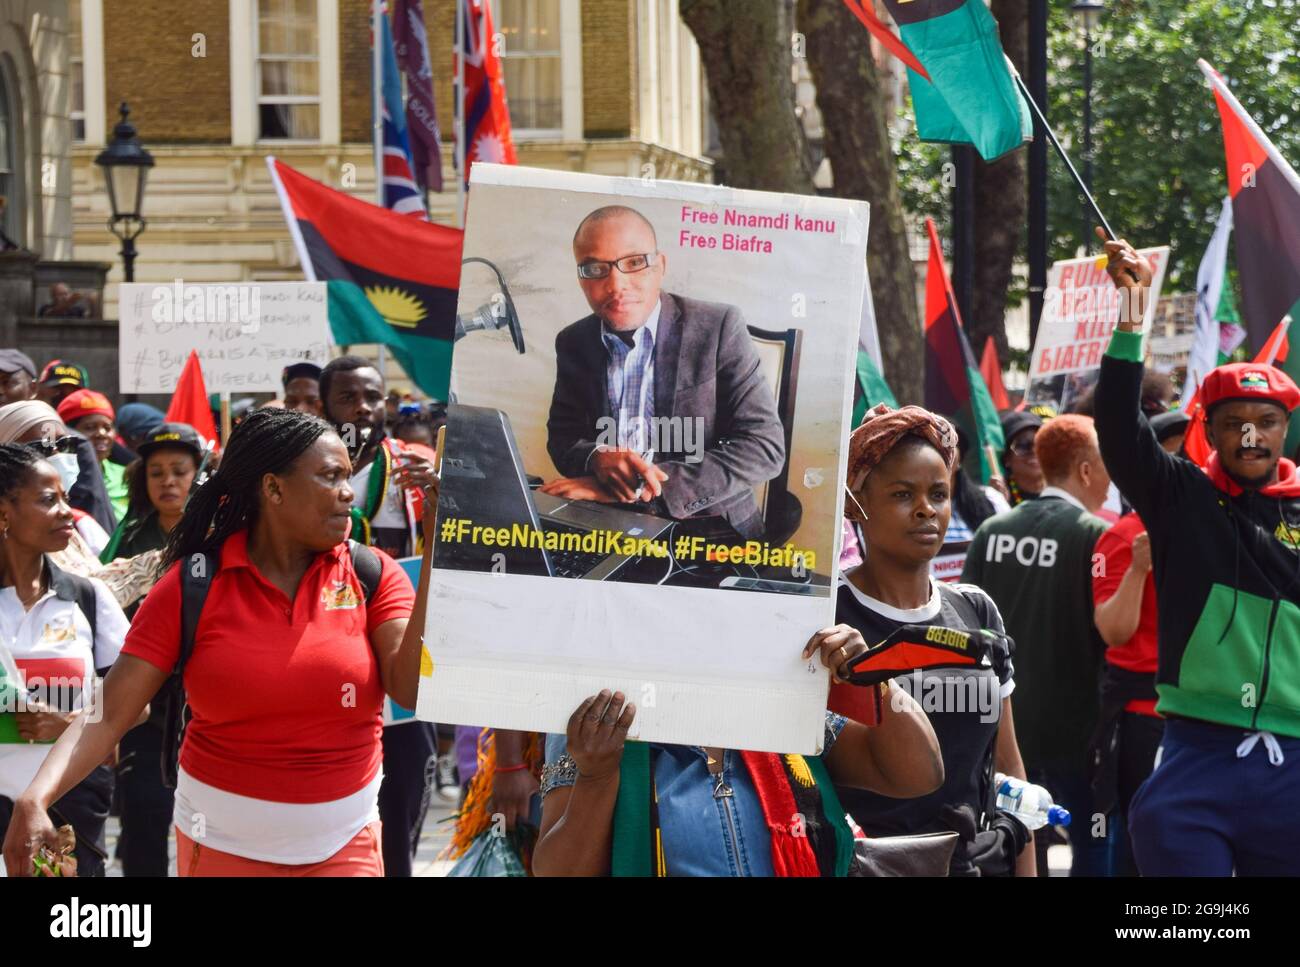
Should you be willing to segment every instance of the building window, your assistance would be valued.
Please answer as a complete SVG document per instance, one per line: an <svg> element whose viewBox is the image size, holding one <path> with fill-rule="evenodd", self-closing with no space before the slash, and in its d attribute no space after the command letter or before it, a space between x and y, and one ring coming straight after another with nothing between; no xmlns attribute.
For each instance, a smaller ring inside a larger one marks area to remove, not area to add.
<svg viewBox="0 0 1300 967"><path fill-rule="evenodd" d="M68 44L69 58L70 90L69 116L72 127L72 139L77 142L85 141L85 105L82 20L81 13L81 0L69 0Z"/></svg>
<svg viewBox="0 0 1300 967"><path fill-rule="evenodd" d="M494 5L496 30L503 35L502 65L513 133L518 137L560 137L563 129L561 51L561 0L498 0Z"/></svg>
<svg viewBox="0 0 1300 967"><path fill-rule="evenodd" d="M259 119L259 138L266 140L319 140L321 114L319 45L316 0L257 0L256 69L257 98Z"/></svg>
<svg viewBox="0 0 1300 967"><path fill-rule="evenodd" d="M17 129L20 114L17 104L10 100L9 63L6 58L0 58L0 228L4 237L0 239L0 250L8 248L10 244L22 246L25 233L21 232L23 200L22 172L18 168L19 151Z"/></svg>

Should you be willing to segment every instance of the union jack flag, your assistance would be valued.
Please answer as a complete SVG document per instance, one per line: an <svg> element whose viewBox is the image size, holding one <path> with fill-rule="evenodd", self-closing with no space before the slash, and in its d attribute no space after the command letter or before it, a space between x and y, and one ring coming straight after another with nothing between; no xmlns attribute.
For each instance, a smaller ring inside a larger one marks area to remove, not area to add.
<svg viewBox="0 0 1300 967"><path fill-rule="evenodd" d="M387 13L387 4L382 4L381 9L378 40L381 45L382 69L383 189L384 206L399 213L427 217L422 192L416 183L402 97L401 84Z"/></svg>

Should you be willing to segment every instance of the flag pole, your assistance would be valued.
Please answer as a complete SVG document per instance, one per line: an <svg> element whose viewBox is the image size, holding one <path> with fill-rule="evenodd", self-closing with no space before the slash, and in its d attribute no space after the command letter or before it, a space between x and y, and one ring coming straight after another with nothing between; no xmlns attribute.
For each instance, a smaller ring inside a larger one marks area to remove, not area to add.
<svg viewBox="0 0 1300 967"><path fill-rule="evenodd" d="M383 52L381 44L380 17L384 16L383 9L383 0L372 0L372 137L376 184L375 189L375 203L381 208L385 207L383 172L384 168L383 127L382 117L383 111ZM377 366L382 379L386 384L386 348L381 343L378 347Z"/></svg>
<svg viewBox="0 0 1300 967"><path fill-rule="evenodd" d="M382 14L382 0L372 0L372 145L375 174L375 203L384 208L383 171L382 85L383 77L383 61L382 56L379 18Z"/></svg>
<svg viewBox="0 0 1300 967"><path fill-rule="evenodd" d="M467 11L463 9L463 0L456 0L456 20L454 33L457 70L454 118L455 124L455 149L457 181L457 193L456 226L463 229L465 218L465 183L467 176L464 166L466 157L464 105L465 101L464 80L465 15Z"/></svg>
<svg viewBox="0 0 1300 967"><path fill-rule="evenodd" d="M1115 240L1117 236L1100 210L1094 198L1069 157L1049 125L1042 111L1034 99L1020 75L1007 61L1018 88L1030 107L1032 113L1054 149L1063 162L1110 241Z"/></svg>
<svg viewBox="0 0 1300 967"><path fill-rule="evenodd" d="M222 445L223 449L227 446L231 433L231 404L229 391L224 391L219 394L220 416L220 428Z"/></svg>

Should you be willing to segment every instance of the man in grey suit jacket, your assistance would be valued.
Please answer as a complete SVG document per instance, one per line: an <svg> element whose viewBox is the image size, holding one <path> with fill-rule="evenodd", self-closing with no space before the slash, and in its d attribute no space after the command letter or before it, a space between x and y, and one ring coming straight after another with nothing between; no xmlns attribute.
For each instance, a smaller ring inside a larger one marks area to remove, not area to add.
<svg viewBox="0 0 1300 967"><path fill-rule="evenodd" d="M647 502L651 511L680 519L697 515L720 515L744 538L762 538L763 522L751 489L781 472L785 458L784 430L745 323L737 307L688 298L660 290L668 261L658 250L653 226L638 212L625 206L608 206L590 213L578 227L573 244L580 285L594 313L564 328L556 338L557 376L548 419L548 451L562 476L541 489L556 496L612 502Z"/></svg>

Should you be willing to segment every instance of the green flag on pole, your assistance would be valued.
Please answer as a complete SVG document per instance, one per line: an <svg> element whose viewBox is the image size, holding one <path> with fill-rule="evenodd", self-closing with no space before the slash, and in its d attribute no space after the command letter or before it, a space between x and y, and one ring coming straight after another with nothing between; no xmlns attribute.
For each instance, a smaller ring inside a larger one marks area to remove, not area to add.
<svg viewBox="0 0 1300 967"><path fill-rule="evenodd" d="M897 37L876 16L869 0L844 0L850 10L885 48L906 64L919 137L926 141L973 145L986 162L1018 148L1032 139L1033 123L1028 104L1017 88L999 40L997 23L982 0L883 0L900 33Z"/></svg>
<svg viewBox="0 0 1300 967"><path fill-rule="evenodd" d="M857 358L853 414L851 430L859 425L868 409L883 402L894 408L898 408L898 403L890 388L869 354L863 349L859 348Z"/></svg>

